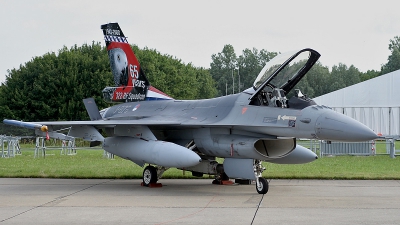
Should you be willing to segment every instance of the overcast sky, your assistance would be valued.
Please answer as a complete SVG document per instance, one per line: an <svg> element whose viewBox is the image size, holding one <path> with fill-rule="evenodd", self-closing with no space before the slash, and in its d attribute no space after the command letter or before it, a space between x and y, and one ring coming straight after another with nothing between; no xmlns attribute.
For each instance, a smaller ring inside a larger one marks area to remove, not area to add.
<svg viewBox="0 0 400 225"><path fill-rule="evenodd" d="M141 48L148 47L176 57L186 63L191 62L194 66L210 68L211 55L222 51L224 45L231 44L239 56L244 48L265 49L269 51L285 52L302 48L313 48L321 53L320 63L330 66L342 63L355 66L364 72L371 69L380 70L380 66L386 62L390 52L388 48L389 40L400 35L400 1L338 1L277 1L215 1L162 0L158 1L142 0L95 1L75 0L62 1L50 0L0 0L1 39L0 44L0 81L4 81L8 69L17 68L33 58L51 51L56 52L64 46L68 47L99 41L104 45L103 36L99 25L110 22L118 22L131 44L136 44Z"/></svg>

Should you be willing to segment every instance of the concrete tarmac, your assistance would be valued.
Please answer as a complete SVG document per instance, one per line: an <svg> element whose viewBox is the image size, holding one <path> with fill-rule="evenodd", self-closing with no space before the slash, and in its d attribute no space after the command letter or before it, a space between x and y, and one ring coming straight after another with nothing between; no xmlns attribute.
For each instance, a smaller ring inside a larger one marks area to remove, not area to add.
<svg viewBox="0 0 400 225"><path fill-rule="evenodd" d="M140 186L141 180L118 180L96 179L90 180L68 179L32 179L0 178L0 224L120 224L253 224L279 224L400 224L400 181L310 180L270 180L270 190L265 196L257 194L254 185L211 185L211 179L160 180L163 184L163 188L149 188Z"/></svg>

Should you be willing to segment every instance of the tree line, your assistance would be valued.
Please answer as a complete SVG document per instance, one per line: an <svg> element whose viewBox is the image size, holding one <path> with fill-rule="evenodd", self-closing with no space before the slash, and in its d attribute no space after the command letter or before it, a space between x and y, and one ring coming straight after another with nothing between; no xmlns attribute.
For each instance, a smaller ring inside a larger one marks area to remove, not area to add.
<svg viewBox="0 0 400 225"><path fill-rule="evenodd" d="M94 97L100 109L111 105L102 100L102 91L104 87L113 85L111 70L106 48L99 43L94 43L81 45L83 46L64 47L57 52L50 52L34 58L17 69L9 70L4 83L0 87L0 112L3 118L9 118L28 121L70 120L85 120L89 119L82 102L83 98ZM152 85L176 99L205 99L240 92L252 86L254 80L265 64L279 53L254 48L242 50L241 55L237 56L232 45L225 45L221 52L212 55L209 69L183 63L180 59L166 54L161 54L156 49L143 48L133 45L132 47L147 77ZM316 97L375 77L395 70L400 69L400 38L396 36L389 44L390 55L387 63L382 65L381 71L370 70L366 72L361 72L353 65L348 66L341 63L334 66L330 69L320 63L316 64L296 87L300 89L310 97Z"/></svg>
<svg viewBox="0 0 400 225"><path fill-rule="evenodd" d="M219 96L235 93L243 90L252 86L255 79L265 64L279 53L275 52L270 52L264 49L258 51L256 48L243 50L241 56L236 56L234 49L232 45L225 45L222 51L211 56L212 60L210 67L210 73L216 83L217 92ZM390 40L389 49L391 53L388 58L387 63L382 65L380 71L372 70L365 72L361 72L353 65L348 66L342 63L335 65L330 69L319 62L315 64L303 79L294 87L299 89L305 94L312 98L320 96L342 88L356 84L396 70L400 69L400 37L397 36Z"/></svg>
<svg viewBox="0 0 400 225"><path fill-rule="evenodd" d="M94 97L100 109L111 106L102 99L102 91L105 86L113 86L112 74L106 48L99 43L93 43L69 48L65 47L57 53L51 52L35 58L16 69L9 70L5 81L0 87L0 113L2 117L28 121L69 120L85 120L89 119L81 99ZM214 86L214 82L207 69L195 67L191 64L185 64L170 55L163 55L155 50L146 48L140 49L136 46L131 46L139 60L144 71L151 84L176 99L187 99L210 98L216 96L216 90Z"/></svg>

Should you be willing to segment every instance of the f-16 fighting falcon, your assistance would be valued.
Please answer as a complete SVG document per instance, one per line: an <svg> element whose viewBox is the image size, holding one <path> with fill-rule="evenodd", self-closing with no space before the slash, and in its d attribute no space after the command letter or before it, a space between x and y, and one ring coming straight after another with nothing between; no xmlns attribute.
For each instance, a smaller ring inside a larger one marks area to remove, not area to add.
<svg viewBox="0 0 400 225"><path fill-rule="evenodd" d="M294 88L321 56L318 52L308 48L279 55L267 63L255 80L253 86L239 93L211 99L195 100L175 100L164 93L151 86L118 23L109 23L101 26L109 56L115 87L107 87L102 91L106 101L120 103L100 111L92 98L83 100L91 120L81 121L25 122L5 119L3 123L34 129L37 135L48 136L55 138L75 137L90 141L93 146L101 143L104 150L131 161L144 168L143 175L143 186L158 186L157 182L168 168L173 167L187 171L191 171L194 176L215 175L214 183L220 184L231 178L255 180L257 193L264 194L268 192L268 181L261 176L264 169L262 162L285 164L294 164L307 163L317 159L317 155L309 149L296 144L296 139L301 138L334 141L365 141L377 138L376 134L370 129L356 120L336 112L325 106L318 105ZM67 137L53 130L53 126L59 125L70 127ZM222 164L217 162L216 157L225 159ZM103 130L107 135L103 137L99 130Z"/></svg>

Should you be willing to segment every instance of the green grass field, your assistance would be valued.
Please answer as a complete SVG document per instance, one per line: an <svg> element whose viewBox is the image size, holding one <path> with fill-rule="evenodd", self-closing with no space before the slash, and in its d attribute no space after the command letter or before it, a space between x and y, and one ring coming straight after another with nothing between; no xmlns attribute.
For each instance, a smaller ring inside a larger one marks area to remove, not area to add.
<svg viewBox="0 0 400 225"><path fill-rule="evenodd" d="M143 169L131 162L120 158L110 159L103 158L103 150L77 150L77 155L60 155L60 150L48 150L45 158L34 158L34 151L22 148L22 155L18 155L13 158L0 158L0 177L61 178L80 178L84 179L97 178L123 179L134 178L141 178ZM392 159L387 155L377 155L375 156L347 156L325 157L319 159L309 164L293 165L284 165L268 163L264 164L267 169L263 174L264 178L287 179L400 179L400 157ZM163 178L196 178L191 176L191 172L185 172L175 169L169 169L164 173ZM376 152L383 150L379 147ZM211 176L205 175L204 178L208 178Z"/></svg>

